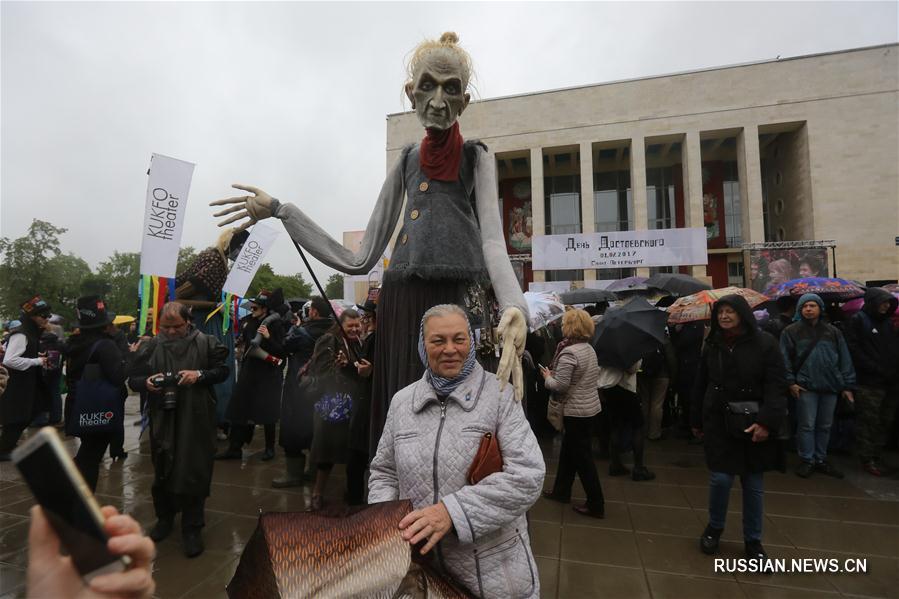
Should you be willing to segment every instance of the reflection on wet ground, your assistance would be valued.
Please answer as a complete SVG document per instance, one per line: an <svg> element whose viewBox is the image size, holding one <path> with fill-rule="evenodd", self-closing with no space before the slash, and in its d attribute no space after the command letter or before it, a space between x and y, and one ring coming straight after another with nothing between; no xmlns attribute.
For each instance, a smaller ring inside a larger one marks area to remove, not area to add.
<svg viewBox="0 0 899 599"><path fill-rule="evenodd" d="M895 597L899 573L899 482L855 475L855 463L846 457L839 462L849 475L844 481L818 476L803 480L792 474L766 474L764 542L772 558L867 558L867 574L714 574L712 558L700 554L697 540L706 522L707 476L700 448L687 446L683 441L670 440L648 444L647 463L657 474L655 481L639 483L606 476L608 462L596 460L607 502L605 519L597 520L577 515L567 506L540 499L530 513L533 544L545 597L807 597L848 596ZM207 503L206 553L190 561L183 556L178 533L159 544L155 570L159 598L221 598L260 511L299 511L311 500L309 487L275 491L269 484L284 468L283 454L270 462L261 462L262 438L260 430L242 461L216 462L212 494ZM125 462L104 461L97 493L100 500L134 516L147 529L155 522L150 493L152 474L148 444L139 440L134 398L129 398L125 447L129 454ZM28 518L32 498L10 463L0 464L0 597L24 597ZM720 558L742 557L740 492L734 488ZM346 482L338 468L330 484L328 500L339 503ZM558 444L544 446L548 466L547 489L555 476ZM574 488L575 499L583 499L583 490L577 481ZM66 446L74 453L78 440L67 439Z"/></svg>

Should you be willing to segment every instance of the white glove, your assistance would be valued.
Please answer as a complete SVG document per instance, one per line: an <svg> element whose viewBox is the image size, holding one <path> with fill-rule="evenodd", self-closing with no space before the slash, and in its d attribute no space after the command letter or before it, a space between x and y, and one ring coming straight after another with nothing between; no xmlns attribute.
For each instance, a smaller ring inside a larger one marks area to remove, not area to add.
<svg viewBox="0 0 899 599"><path fill-rule="evenodd" d="M524 350L527 331L528 329L526 320L520 309L516 307L509 307L504 311L498 328L498 332L502 346L502 352L497 374L497 378L500 382L500 389L504 389L510 377L512 382L516 400L521 401L523 397L524 389L521 359Z"/></svg>
<svg viewBox="0 0 899 599"><path fill-rule="evenodd" d="M245 218L250 219L238 227L235 232L243 230L264 219L272 216L271 205L273 198L265 192L253 186L234 184L233 188L249 192L254 195L242 196L227 198L210 202L210 206L216 206L233 204L235 205L214 214L215 218L235 213L235 215L219 223L218 227L222 227Z"/></svg>

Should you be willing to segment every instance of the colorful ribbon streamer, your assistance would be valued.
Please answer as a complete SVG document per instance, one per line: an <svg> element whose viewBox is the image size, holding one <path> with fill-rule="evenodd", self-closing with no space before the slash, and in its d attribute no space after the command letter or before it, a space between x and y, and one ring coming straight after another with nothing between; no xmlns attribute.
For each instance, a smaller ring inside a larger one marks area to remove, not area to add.
<svg viewBox="0 0 899 599"><path fill-rule="evenodd" d="M139 287L140 304L139 327L139 335L145 335L151 294L151 279L149 275L141 275Z"/></svg>

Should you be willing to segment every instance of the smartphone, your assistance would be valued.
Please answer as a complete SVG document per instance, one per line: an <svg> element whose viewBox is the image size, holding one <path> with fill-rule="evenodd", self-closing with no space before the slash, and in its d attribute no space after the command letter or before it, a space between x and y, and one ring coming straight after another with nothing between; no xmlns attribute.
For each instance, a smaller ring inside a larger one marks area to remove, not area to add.
<svg viewBox="0 0 899 599"><path fill-rule="evenodd" d="M80 574L87 581L99 575L124 571L130 563L130 558L111 554L107 547L108 536L103 528L104 520L99 505L77 467L64 449L57 432L53 427L44 427L12 452L12 459L37 500Z"/></svg>

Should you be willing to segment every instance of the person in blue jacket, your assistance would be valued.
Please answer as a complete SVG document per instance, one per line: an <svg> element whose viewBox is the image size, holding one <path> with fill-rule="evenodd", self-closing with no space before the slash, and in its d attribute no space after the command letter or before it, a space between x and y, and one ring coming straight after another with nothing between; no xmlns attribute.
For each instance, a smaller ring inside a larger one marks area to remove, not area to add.
<svg viewBox="0 0 899 599"><path fill-rule="evenodd" d="M842 394L849 402L854 402L853 391L857 380L851 356L842 332L822 319L825 307L823 301L817 294L805 294L799 300L793 322L785 328L780 338L780 346L784 359L789 392L796 399L798 452L801 461L795 473L805 479L817 472L842 479L844 474L827 461L827 451L838 395Z"/></svg>

